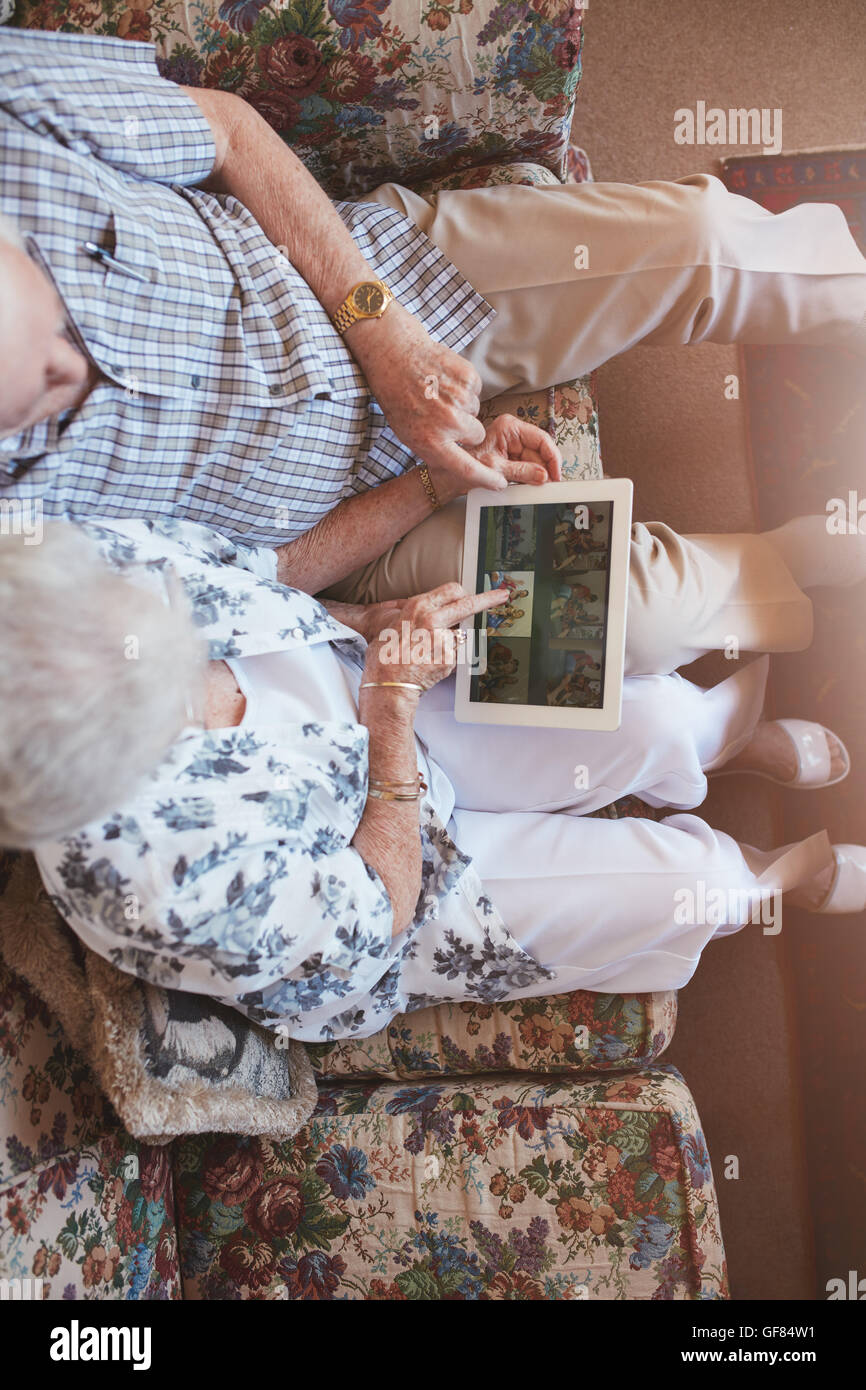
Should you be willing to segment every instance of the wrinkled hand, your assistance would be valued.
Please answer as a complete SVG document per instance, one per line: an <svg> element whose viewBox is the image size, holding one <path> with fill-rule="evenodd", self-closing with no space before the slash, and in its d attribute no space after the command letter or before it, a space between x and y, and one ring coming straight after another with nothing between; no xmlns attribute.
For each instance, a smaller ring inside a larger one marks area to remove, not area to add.
<svg viewBox="0 0 866 1390"><path fill-rule="evenodd" d="M500 471L492 470L478 459L471 447L485 444L485 430L479 419L481 380L474 367L450 349L434 341L418 319L394 301L380 319L357 322L347 331L346 342L362 369L370 389L396 436L422 461L453 476L460 484L459 493L476 486L503 488L508 484Z"/></svg>
<svg viewBox="0 0 866 1390"><path fill-rule="evenodd" d="M407 600L388 600L372 604L351 603L330 599L321 599L322 606L339 622L355 631L369 643L395 619L399 622L399 610Z"/></svg>
<svg viewBox="0 0 866 1390"><path fill-rule="evenodd" d="M495 418L486 428L484 443L471 447L471 452L488 468L511 483L536 484L561 480L561 453L550 435L538 426L508 413Z"/></svg>
<svg viewBox="0 0 866 1390"><path fill-rule="evenodd" d="M400 601L376 605L376 621L383 625L371 640L366 653L364 681L404 681L414 683L427 690L450 674L457 662L458 641L454 625L475 614L503 603L510 597L507 590L499 589L471 595L458 583L452 581L424 594Z"/></svg>

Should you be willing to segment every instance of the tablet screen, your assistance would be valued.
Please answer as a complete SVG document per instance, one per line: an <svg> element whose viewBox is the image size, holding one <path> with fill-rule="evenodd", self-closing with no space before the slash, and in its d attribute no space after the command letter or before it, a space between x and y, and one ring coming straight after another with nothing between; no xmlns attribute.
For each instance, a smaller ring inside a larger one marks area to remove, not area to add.
<svg viewBox="0 0 866 1390"><path fill-rule="evenodd" d="M509 602L476 616L476 649L480 658L469 682L469 700L474 703L602 709L605 691L605 661L614 501L607 501L482 507L479 516L477 591L503 587L509 590Z"/></svg>

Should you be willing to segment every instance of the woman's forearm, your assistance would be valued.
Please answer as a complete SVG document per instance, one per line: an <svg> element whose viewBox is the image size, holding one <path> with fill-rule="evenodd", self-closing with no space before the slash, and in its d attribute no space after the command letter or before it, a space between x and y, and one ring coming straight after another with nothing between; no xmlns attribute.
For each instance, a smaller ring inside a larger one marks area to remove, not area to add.
<svg viewBox="0 0 866 1390"><path fill-rule="evenodd" d="M381 556L410 530L430 515L430 503L416 469L342 502L313 527L295 540L276 548L278 582L312 593L317 593ZM439 501L444 503L459 495L459 488L447 477L436 474L435 485Z"/></svg>
<svg viewBox="0 0 866 1390"><path fill-rule="evenodd" d="M403 930L413 919L421 886L421 850L418 801L388 801L369 796L351 844L380 876L391 900L394 936ZM360 719L369 729L369 783L384 781L409 784L417 782L417 762L413 716L417 701L413 692L386 687L360 691Z"/></svg>

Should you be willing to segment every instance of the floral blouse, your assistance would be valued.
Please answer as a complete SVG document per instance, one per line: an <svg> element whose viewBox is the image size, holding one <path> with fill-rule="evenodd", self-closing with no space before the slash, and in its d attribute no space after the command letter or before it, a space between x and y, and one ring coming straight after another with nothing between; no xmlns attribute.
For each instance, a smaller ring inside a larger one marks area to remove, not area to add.
<svg viewBox="0 0 866 1390"><path fill-rule="evenodd" d="M360 722L250 725L230 730L186 730L123 808L37 850L40 872L61 913L84 942L115 965L157 985L210 995L236 1007L258 1022L310 1042L373 1034L395 1014L450 1000L495 1001L519 996L529 986L553 976L512 938L467 856L460 851L428 798L421 803L422 886L413 922L392 940L392 910L382 879L350 845L367 801L368 731ZM181 580L212 659L239 658L331 641L348 661L362 666L366 643L309 595L276 582L276 555L271 549L239 547L201 525L172 519L83 524L114 569L134 564L161 586L159 571L170 565Z"/></svg>

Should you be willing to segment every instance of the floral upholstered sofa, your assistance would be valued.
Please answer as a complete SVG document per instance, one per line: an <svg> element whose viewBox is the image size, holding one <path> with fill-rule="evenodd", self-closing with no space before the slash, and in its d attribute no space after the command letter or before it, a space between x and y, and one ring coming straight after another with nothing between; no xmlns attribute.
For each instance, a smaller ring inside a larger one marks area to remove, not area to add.
<svg viewBox="0 0 866 1390"><path fill-rule="evenodd" d="M469 1300L720 1299L729 1294L710 1163L692 1098L677 1069L658 1062L675 1030L675 995L613 996L585 993L501 1004L440 1007L399 1018L373 1039L309 1047L319 1086L318 1106L300 1133L284 1142L226 1134L193 1134L158 1147L128 1134L61 1028L34 991L0 962L0 1276L52 1299L256 1299ZM588 177L586 158L569 143L582 37L582 12L552 0L188 0L20 0L10 22L27 27L108 34L154 42L166 77L242 93L285 136L333 196L358 197L382 181L398 178L430 196L436 188ZM581 381L493 406L524 411L554 430L572 476L600 476L597 417L591 381ZM14 857L0 855L0 895ZM610 815L634 813L622 803Z"/></svg>

